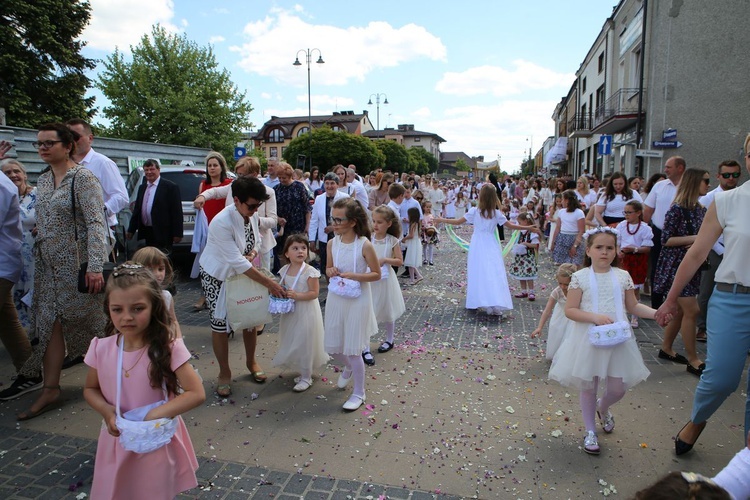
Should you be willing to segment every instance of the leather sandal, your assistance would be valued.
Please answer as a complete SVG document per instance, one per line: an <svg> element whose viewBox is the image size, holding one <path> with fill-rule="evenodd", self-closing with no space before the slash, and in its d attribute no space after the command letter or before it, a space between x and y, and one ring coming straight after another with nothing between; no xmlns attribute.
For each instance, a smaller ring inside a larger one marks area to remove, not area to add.
<svg viewBox="0 0 750 500"><path fill-rule="evenodd" d="M260 370L256 371L251 371L251 376L253 380L257 383L262 383L266 382L267 378L267 377L264 371Z"/></svg>
<svg viewBox="0 0 750 500"><path fill-rule="evenodd" d="M64 402L61 396L62 394L61 388L58 384L57 386L43 386L42 389L56 390L59 391L58 397L45 405L37 411L33 411L30 409L23 413L17 415L17 421L25 421L30 420L50 411L61 407Z"/></svg>
<svg viewBox="0 0 750 500"><path fill-rule="evenodd" d="M216 394L220 397L224 398L228 397L232 394L231 385L227 383L228 384L222 384L217 386L216 390Z"/></svg>

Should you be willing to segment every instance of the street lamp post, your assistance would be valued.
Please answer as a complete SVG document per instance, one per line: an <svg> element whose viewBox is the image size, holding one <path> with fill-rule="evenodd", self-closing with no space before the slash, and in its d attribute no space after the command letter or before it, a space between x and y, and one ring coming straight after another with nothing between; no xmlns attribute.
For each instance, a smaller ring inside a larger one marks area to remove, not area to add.
<svg viewBox="0 0 750 500"><path fill-rule="evenodd" d="M313 127L311 119L311 80L310 76L311 60L312 55L316 50L320 56L316 62L318 64L324 64L324 60L322 58L322 54L320 50L316 48L311 49L300 49L297 53L293 66L301 66L299 59L300 52L304 54L306 58L307 71L308 103L308 134L310 134L309 141L309 152L310 169L312 170L313 163L312 156L312 127Z"/></svg>
<svg viewBox="0 0 750 500"><path fill-rule="evenodd" d="M372 106L372 97L375 96L376 100L376 125L378 132L378 137L380 136L379 119L379 112L380 100L381 96L385 98L383 104L386 105L388 104L388 99L386 94L382 93L377 93L375 94L371 94L368 102L368 106Z"/></svg>

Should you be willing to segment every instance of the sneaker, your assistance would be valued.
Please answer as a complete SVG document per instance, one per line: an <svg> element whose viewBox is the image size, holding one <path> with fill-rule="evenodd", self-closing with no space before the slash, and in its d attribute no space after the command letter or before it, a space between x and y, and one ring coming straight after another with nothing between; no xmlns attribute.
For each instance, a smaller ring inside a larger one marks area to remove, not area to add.
<svg viewBox="0 0 750 500"><path fill-rule="evenodd" d="M639 323L638 318L637 316L633 316L631 320L630 324L632 328L637 328L639 327Z"/></svg>
<svg viewBox="0 0 750 500"><path fill-rule="evenodd" d="M536 297L534 292L530 292L528 295L528 300L533 302L534 300L535 302Z"/></svg>
<svg viewBox="0 0 750 500"><path fill-rule="evenodd" d="M9 388L1 392L0 393L0 400L5 401L11 400L19 397L24 394L40 389L43 384L43 379L41 375L37 377L28 378L23 375L19 374L16 379Z"/></svg>
<svg viewBox="0 0 750 500"><path fill-rule="evenodd" d="M430 266L434 266L434 264L431 260L429 263Z"/></svg>
<svg viewBox="0 0 750 500"><path fill-rule="evenodd" d="M599 455L600 451L600 446L599 448L598 440L596 434L592 431L588 431L585 437L584 442L584 451L588 454L595 455Z"/></svg>

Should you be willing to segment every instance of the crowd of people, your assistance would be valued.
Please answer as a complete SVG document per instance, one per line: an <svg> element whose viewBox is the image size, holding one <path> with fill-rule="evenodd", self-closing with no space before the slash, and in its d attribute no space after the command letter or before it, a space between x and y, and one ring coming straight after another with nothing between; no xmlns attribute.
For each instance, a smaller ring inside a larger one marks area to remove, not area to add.
<svg viewBox="0 0 750 500"><path fill-rule="evenodd" d="M342 409L353 412L366 402L366 366L375 364L370 340L385 330L376 352L386 354L398 344L396 323L406 310L401 288L421 283L449 226L473 225L468 246L466 308L500 316L514 308L508 276L520 283L516 298L536 301L539 254L547 248L556 267L557 284L531 337L539 337L550 320L546 356L551 362L549 378L579 390L585 453L600 454L596 418L605 434L615 431L612 407L649 374L632 333L640 318L656 319L665 331L658 358L686 365L687 372L699 376L692 416L675 438L675 453L690 452L711 416L739 384L750 347L750 279L740 253L750 242L750 232L740 218L750 210L750 183L738 187L742 166L733 160L719 163L716 175L719 186L709 192L712 173L688 166L682 157L668 158L664 174L644 179L615 172L601 180L594 176L552 178L490 175L479 182L376 171L360 177L354 165L304 173L283 162L271 162L263 178L259 161L250 155L238 161L232 181L222 154L213 151L206 159L206 179L193 203L205 220L205 233L194 246L203 296L196 309L207 308L218 373L213 391L223 399L233 394L228 339L241 329L247 369L257 384L268 379L254 352L269 311L237 323L228 295L245 286L261 289L281 316L279 348L271 363L298 372L293 391L304 392L314 383L314 370L332 361L340 370L337 387L353 389ZM115 164L92 149L93 134L85 121L40 126L35 146L48 168L31 187L23 164L10 158L3 161L0 188L4 213L0 258L2 340L19 374L0 396L4 401L41 389L41 394L17 420L28 420L61 405L61 369L82 360L89 366L84 391L85 400L103 417L92 494L138 492L145 473L154 477L172 461L178 472L160 486L166 499L195 486L196 457L180 415L201 404L206 397L202 382L192 367L168 289L172 277L170 249L182 236L182 227L164 214L176 208L174 186L159 177L158 161L144 165L145 178L128 231L147 243L129 261L114 267L112 226L128 198ZM748 447L711 484L747 496ZM173 438L165 444L131 438L130 425L160 421ZM708 359L699 359L697 341L708 342ZM323 278L328 288L323 314L319 295ZM673 349L677 334L682 336L686 357ZM503 246L507 240L512 257L506 269ZM750 428L750 402L747 398L745 436ZM651 308L640 302L640 293L650 294ZM0 158L11 145L0 143Z"/></svg>

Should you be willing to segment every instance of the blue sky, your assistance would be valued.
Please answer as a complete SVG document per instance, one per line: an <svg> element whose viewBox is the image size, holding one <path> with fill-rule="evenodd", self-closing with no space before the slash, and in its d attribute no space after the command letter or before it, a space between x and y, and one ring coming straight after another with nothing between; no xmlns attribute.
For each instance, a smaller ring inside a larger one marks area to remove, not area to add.
<svg viewBox="0 0 750 500"><path fill-rule="evenodd" d="M522 2L505 0L431 1L416 0L371 2L322 0L302 2L275 1L119 0L91 0L93 21L81 37L88 42L85 55L102 60L118 46L126 54L155 23L185 34L200 45L212 45L219 63L231 72L233 81L247 96L254 109L251 117L256 129L272 116L307 116L307 68L291 66L299 49L319 48L326 64L311 66L312 114L328 114L337 110L368 111L376 127L376 106L366 106L371 93L387 94L389 105L380 105L380 128L408 123L418 130L436 133L447 141L440 146L443 151L462 151L471 156L483 155L488 162L500 155L503 169L513 171L532 146L535 154L545 138L555 133L551 116L557 102L566 94L582 61L617 0L527 0ZM94 91L100 110L104 104L102 95ZM100 113L95 121L107 121Z"/></svg>

